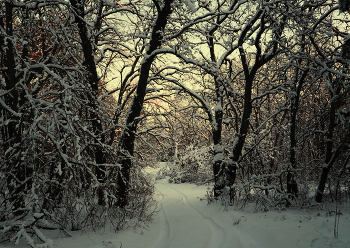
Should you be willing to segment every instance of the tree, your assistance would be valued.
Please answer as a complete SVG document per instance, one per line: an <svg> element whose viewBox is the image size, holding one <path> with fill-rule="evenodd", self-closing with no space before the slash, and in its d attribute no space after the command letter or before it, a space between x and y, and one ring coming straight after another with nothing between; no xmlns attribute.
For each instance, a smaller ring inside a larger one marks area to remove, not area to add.
<svg viewBox="0 0 350 248"><path fill-rule="evenodd" d="M90 11L83 10L76 0L71 5L66 2L19 2L7 1L1 3L0 35L1 51L0 71L1 89L1 98L0 139L1 153L0 172L6 179L4 183L0 183L1 228L5 231L1 234L0 241L24 237L34 247L34 241L26 234L29 230L42 238L38 228L45 220L55 228L77 230L84 226L96 226L96 205L105 205L102 211L118 230L121 226L129 209L119 210L114 205L116 199L113 184L115 180L111 171L105 168L118 168L118 151L114 143L108 144L104 136L117 126L112 124L111 108L114 104L105 92L98 71L108 71L108 56L120 51L116 39L108 39L116 33L102 24L91 31L86 23L95 17L100 20L121 11L131 10L118 4L103 5L102 10L86 3L84 8L91 7ZM141 180L134 183L133 192L139 196L131 201L134 206L151 204L152 185ZM97 187L103 188L97 198L95 196ZM42 239L44 245L50 244L50 240ZM78 209L84 204L84 213ZM76 15L83 13L84 20Z"/></svg>
<svg viewBox="0 0 350 248"><path fill-rule="evenodd" d="M153 27L152 28L149 45L146 49L146 53L142 62L140 69L139 80L129 110L126 120L125 127L121 137L120 144L121 151L125 154L121 164L122 168L118 174L118 178L119 190L118 195L119 201L118 205L124 208L127 204L127 197L130 178L130 170L132 163L132 157L134 153L134 143L136 130L138 122L137 118L140 116L145 96L147 91L148 79L151 66L155 58L154 52L162 45L163 35L163 31L168 21L168 17L171 13L171 5L174 0L167 0L161 7L157 1L153 1L154 4L157 10L157 16Z"/></svg>
<svg viewBox="0 0 350 248"><path fill-rule="evenodd" d="M101 148L99 144L105 144L105 138L103 134L103 130L101 118L99 116L97 110L96 100L98 95L99 89L99 80L96 66L94 56L93 42L88 34L88 29L86 25L85 16L85 1L83 0L79 2L76 0L71 0L72 7L76 13L75 18L75 22L77 23L84 59L82 65L86 68L87 74L87 83L91 89L92 94L89 98L89 111L88 116L92 123L92 127L95 138L95 146L94 150L96 163L97 164L96 173L97 178L100 183L105 183L106 179L106 167L102 166L106 163L106 156ZM101 26L100 22L101 22L102 9L104 8L102 1L97 9L101 15L97 16L96 27L96 32L100 31L97 26ZM99 203L100 205L104 205L104 194L100 192ZM95 43L98 37L96 36Z"/></svg>
<svg viewBox="0 0 350 248"><path fill-rule="evenodd" d="M19 79L16 75L15 52L14 33L13 28L15 21L13 17L14 7L10 2L2 3L2 9L5 10L3 14L5 18L1 18L0 24L1 32L0 42L1 48L3 74L1 78L5 86L4 89L7 94L4 94L2 108L2 126L1 131L3 147L3 151L5 155L4 159L8 161L13 166L9 166L9 168L13 167L12 172L7 179L7 184L11 193L10 203L13 207L15 215L20 215L23 213L24 203L24 197L23 193L26 189L25 178L25 170L18 156L14 156L15 154L20 153L20 146L22 138L21 129L15 126L21 126L20 120L22 115L19 112L19 95L16 89Z"/></svg>
<svg viewBox="0 0 350 248"><path fill-rule="evenodd" d="M240 58L243 69L243 74L245 79L243 109L239 130L236 138L233 144L232 150L228 162L228 169L229 185L233 185L235 182L237 171L240 167L239 162L248 132L250 124L250 119L252 111L252 104L254 100L252 97L253 84L259 69L280 53L283 47L278 47L283 40L284 31L287 20L287 16L285 11L289 8L288 3L284 3L280 5L266 7L262 6L251 18L244 27L239 37L237 46L240 54ZM246 42L249 34L256 31L257 33L253 43L256 50L254 61L250 66L245 49L243 46ZM271 33L272 33L271 39L262 49L262 38L264 33L269 31L272 27ZM234 192L230 192L231 198L233 197ZM274 22L274 25L270 25L270 22Z"/></svg>

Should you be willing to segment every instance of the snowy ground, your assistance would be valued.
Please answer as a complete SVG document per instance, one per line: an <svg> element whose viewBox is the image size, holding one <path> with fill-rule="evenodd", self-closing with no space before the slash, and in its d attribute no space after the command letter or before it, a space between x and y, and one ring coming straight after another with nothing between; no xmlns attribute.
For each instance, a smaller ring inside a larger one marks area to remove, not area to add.
<svg viewBox="0 0 350 248"><path fill-rule="evenodd" d="M278 212L274 211L263 213L255 213L248 211L225 210L219 203L208 205L206 201L200 199L205 197L207 187L188 184L169 184L165 178L156 182L156 192L160 203L159 211L153 222L149 224L148 230L143 231L130 229L117 232L107 230L95 232L79 231L74 233L72 238L62 238L52 234L55 248L168 248L172 247L179 248L259 248L277 248L313 247L317 248L326 247L350 247L350 220L349 207L340 206L341 212L339 227L339 238L334 240L334 223L335 217L330 208L324 211L291 210ZM0 247L29 247L24 244L11 246L0 244Z"/></svg>

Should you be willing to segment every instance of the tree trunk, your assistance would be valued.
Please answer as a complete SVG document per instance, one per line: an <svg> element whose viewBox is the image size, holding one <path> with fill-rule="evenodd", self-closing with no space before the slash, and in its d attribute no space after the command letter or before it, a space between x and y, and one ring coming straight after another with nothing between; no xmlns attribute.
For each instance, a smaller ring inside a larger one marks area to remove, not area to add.
<svg viewBox="0 0 350 248"><path fill-rule="evenodd" d="M231 152L227 167L228 175L228 181L229 185L233 185L235 182L239 159L242 153L243 148L250 124L249 119L252 111L252 107L251 98L253 78L249 77L246 80L245 88L244 103L243 115L242 116L241 123L239 131L238 136L235 141Z"/></svg>
<svg viewBox="0 0 350 248"><path fill-rule="evenodd" d="M214 77L216 95L217 101L216 103L214 120L211 120L212 124L213 141L214 153L213 163L214 185L214 197L219 197L226 184L225 174L226 168L224 160L224 151L222 145L222 132L223 110L223 83L217 75L213 75ZM227 14L218 19L211 29L208 34L208 44L210 52L210 59L213 64L217 64L217 60L215 55L214 36L215 33L223 22L230 16ZM233 2L228 10L232 10L236 6L237 2Z"/></svg>
<svg viewBox="0 0 350 248"><path fill-rule="evenodd" d="M296 68L294 75L294 92L292 92L293 98L292 96L290 110L291 114L290 129L290 165L288 166L287 179L287 193L292 197L298 197L298 187L297 183L295 179L295 174L294 170L297 168L296 161L296 146L297 142L296 137L296 119L298 111L299 105L300 94L303 84L308 73L309 69L306 69L302 74L298 81L299 73L299 68ZM298 82L298 86L296 87L297 82Z"/></svg>
<svg viewBox="0 0 350 248"><path fill-rule="evenodd" d="M215 109L215 122L213 126L213 132L214 154L213 164L214 182L214 197L216 197L220 196L221 192L221 190L225 187L224 170L225 172L224 159L224 153L222 145L222 120L223 116L222 103L222 95L223 94L219 93L217 95L219 96L217 102L218 100L217 105Z"/></svg>
<svg viewBox="0 0 350 248"><path fill-rule="evenodd" d="M89 97L89 113L92 125L93 132L96 138L94 142L95 144L94 150L95 160L97 165L96 170L96 176L98 181L102 184L106 182L105 166L102 165L106 163L106 157L101 147L99 147L98 143L105 144L105 138L103 134L103 128L101 120L97 113L97 109L96 100L98 96L99 89L98 84L99 81L94 58L94 52L93 47L88 35L88 30L86 24L84 20L84 1L70 0L71 4L78 14L75 16L75 20L78 26L79 33L83 51L84 58L83 65L86 69L88 73L87 81L90 86L92 91ZM99 198L99 204L104 206L104 199L102 199L100 193Z"/></svg>
<svg viewBox="0 0 350 248"><path fill-rule="evenodd" d="M268 61L267 58L261 60L261 51L258 51L256 55L256 59L255 63L253 67L249 68L249 63L247 60L243 46L244 39L248 31L260 17L263 11L259 10L254 16L251 22L244 29L239 39L238 44L240 55L241 61L243 68L245 80L244 99L244 104L240 127L239 129L238 136L235 140L228 162L227 167L227 178L230 188L235 182L237 169L238 167L238 162L242 152L245 141L249 128L250 123L249 119L251 115L252 109L252 103L251 101L253 81L256 73L258 69ZM232 202L233 198L233 191L231 187L230 197ZM264 25L262 25L260 29L265 29ZM259 39L259 37L256 38Z"/></svg>
<svg viewBox="0 0 350 248"><path fill-rule="evenodd" d="M118 207L124 208L128 203L127 199L130 179L130 171L132 164L134 149L134 144L137 126L138 122L137 118L140 116L147 88L150 69L155 57L154 55L151 55L157 48L161 46L163 37L162 33L167 23L168 17L171 13L171 5L174 0L166 0L161 8L155 0L154 2L156 5L158 12L157 18L152 30L152 33L148 49L146 49L146 55L140 69L140 73L138 85L132 101L127 115L125 128L121 136L120 147L123 154L122 159L121 168L118 174Z"/></svg>
<svg viewBox="0 0 350 248"><path fill-rule="evenodd" d="M244 104L243 111L240 128L238 133L238 137L236 138L228 161L227 170L228 182L231 188L230 197L232 202L233 198L234 190L232 186L235 182L237 174L237 170L239 166L239 160L242 154L243 147L249 130L250 121L250 117L252 112L252 94L253 82L255 78L256 74L260 67L261 67L271 60L276 56L278 47L278 43L276 40L271 47L272 50L266 54L261 55L261 48L257 41L261 38L261 35L264 31L266 27L265 16L262 10L259 10L254 16L251 22L247 25L245 27L238 41L238 47L243 68L245 80L244 97ZM255 61L253 66L249 66L243 46L244 40L247 33L258 20L260 17L261 23L259 34L256 38L256 44L257 51L255 57ZM286 17L284 16L282 21L280 25L280 29L275 29L274 34L276 37L280 37L281 33L284 28L284 24Z"/></svg>
<svg viewBox="0 0 350 248"><path fill-rule="evenodd" d="M317 189L315 198L317 203L321 203L322 201L323 196L326 182L328 177L329 172L336 159L339 154L338 155L338 150L333 155L333 135L336 123L336 108L335 103L331 101L333 100L335 96L333 95L331 89L330 91L332 98L331 97L329 124L327 132L326 145L326 155L321 174L319 183ZM337 96L339 93L339 87L337 87L336 94Z"/></svg>
<svg viewBox="0 0 350 248"><path fill-rule="evenodd" d="M6 36L11 39L7 39L6 49L3 49L5 45L4 42L5 37L1 37L2 52L4 52L3 63L2 67L6 67L4 75L6 84L5 89L8 93L4 96L4 100L6 107L2 107L1 113L6 124L1 127L1 132L4 142L3 144L5 153L5 159L7 167L6 171L7 175L7 185L9 192L9 201L12 206L12 210L15 216L23 215L25 206L24 197L27 184L26 180L26 173L25 166L21 160L21 138L22 140L19 109L19 96L17 87L18 80L16 76L15 56L14 51L15 47L12 42L13 32L13 5L9 2L5 2L5 24ZM3 19L0 24L4 26Z"/></svg>

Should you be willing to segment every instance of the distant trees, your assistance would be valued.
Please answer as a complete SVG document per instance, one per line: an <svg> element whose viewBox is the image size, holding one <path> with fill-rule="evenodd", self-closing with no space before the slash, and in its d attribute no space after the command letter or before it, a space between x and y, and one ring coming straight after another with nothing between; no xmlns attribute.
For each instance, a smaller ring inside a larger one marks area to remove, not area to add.
<svg viewBox="0 0 350 248"><path fill-rule="evenodd" d="M203 110L201 118L211 125L211 129L214 148L213 167L215 185L214 192L216 198L229 187L232 201L236 195L235 190L249 192L251 187L269 197L273 195L289 204L294 204L301 191L305 191L304 184L305 180L311 180L317 184L317 171L307 172L311 168L318 168L318 164L323 159L321 150L327 151L327 142L334 142L332 127L326 133L330 136L320 136L326 132L311 128L320 124L325 128L325 123L333 123L335 115L327 115L327 121L319 122L318 115L323 115L329 103L322 97L327 91L330 79L340 74L347 78L344 73L346 67L335 69L332 64L345 65L343 60L339 58L342 40L335 37L346 36L344 22L334 16L334 12L339 7L329 2L250 2L224 1L216 5L211 2L206 5L194 4L192 9L197 17L196 29L189 33L191 22L186 30L181 31L181 45L176 46L174 53L184 65L191 65L191 73L201 72L202 77L193 77L192 81L196 82L196 87L191 88L178 77L163 76L164 80L172 82L182 91L187 92ZM231 132L229 140L233 143L222 143L221 135L223 122L226 134ZM203 16L215 16L208 24ZM189 72L179 68L177 73L181 74ZM341 94L332 87L331 94ZM330 155L336 151L329 144ZM228 158L225 149L232 149ZM301 174L313 176L307 179ZM319 189L317 195L325 189ZM203 49L205 43L208 49Z"/></svg>
<svg viewBox="0 0 350 248"><path fill-rule="evenodd" d="M188 94L193 100L186 109L193 108L193 118L210 126L211 137L207 140L213 144L213 157L214 193L217 198L223 192L229 192L232 201L237 194L236 190L249 192L250 186L269 197L277 197L291 205L299 195L305 179L300 175L319 162L323 155L316 149L324 149L325 136L321 138L319 130L314 129L319 123L318 115L326 110L320 106L328 105L318 95L324 94L328 84L327 77L343 72L330 69L332 61L339 61L339 48L335 50L331 48L337 41L325 42L327 38L344 35L339 26L343 22L339 19L331 24L333 13L339 7L329 2L249 2L227 1L205 4L201 2L184 3L173 1L177 8L172 11L164 30L162 48L154 51L157 56L153 63L155 79L163 81L163 85L173 84L171 89ZM312 180L317 182L317 172L312 170ZM171 63L160 62L165 57L173 59ZM325 50L329 51L329 55L321 55ZM308 106L312 106L314 112L308 110ZM336 60L329 57L338 56ZM313 103L319 101L318 107ZM225 133L224 142L221 136ZM149 80L154 80L152 75Z"/></svg>

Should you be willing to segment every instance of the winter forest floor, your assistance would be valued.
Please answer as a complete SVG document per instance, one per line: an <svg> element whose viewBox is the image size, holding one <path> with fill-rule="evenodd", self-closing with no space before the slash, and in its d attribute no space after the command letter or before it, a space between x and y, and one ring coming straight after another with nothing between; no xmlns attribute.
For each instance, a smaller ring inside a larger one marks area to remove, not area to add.
<svg viewBox="0 0 350 248"><path fill-rule="evenodd" d="M230 207L226 209L220 203L216 203L208 205L205 197L207 190L207 186L198 186L191 184L169 184L167 179L161 179L156 182L156 196L159 201L158 211L155 215L153 222L148 225L147 229L141 230L127 229L116 233L112 230L84 231L72 232L73 237L63 238L55 232L45 233L53 240L55 248L165 248L173 247L178 248L245 248L254 247L269 248L320 247L350 247L350 204L338 206L341 212L339 223L339 237L335 240L334 235L335 216L333 207L325 205L324 210L291 210L260 212L254 213L254 209L236 210ZM0 244L0 247L30 247L23 242L16 246Z"/></svg>

